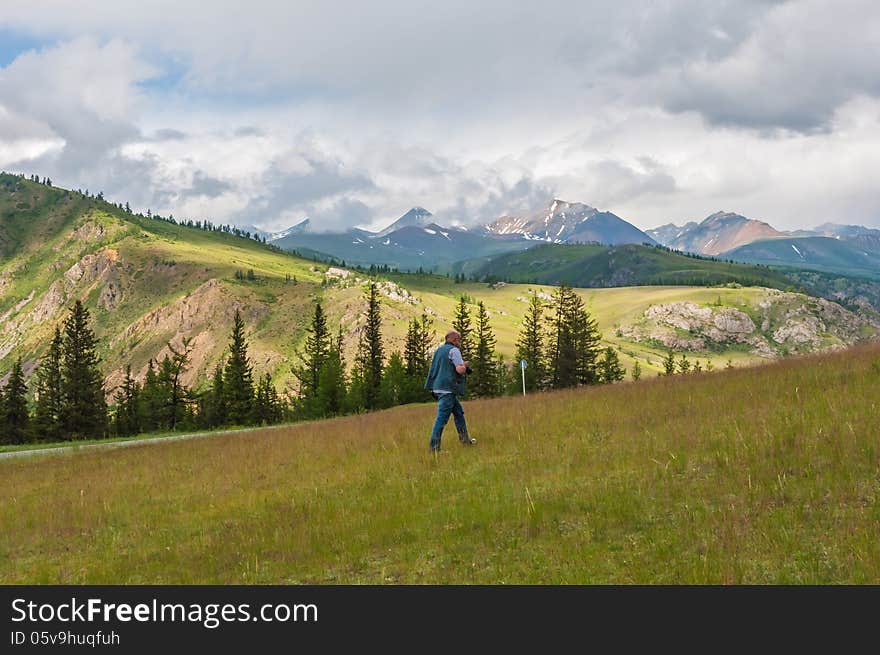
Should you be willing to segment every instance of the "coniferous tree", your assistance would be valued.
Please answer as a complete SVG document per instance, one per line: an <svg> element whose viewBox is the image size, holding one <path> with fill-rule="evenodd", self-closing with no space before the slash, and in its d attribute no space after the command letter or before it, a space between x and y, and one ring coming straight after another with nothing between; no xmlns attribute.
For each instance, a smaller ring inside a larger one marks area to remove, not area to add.
<svg viewBox="0 0 880 655"><path fill-rule="evenodd" d="M420 318L409 321L404 350L404 358L406 373L406 380L401 403L415 402L426 399L423 386L431 363L434 334L432 321L426 314L422 314Z"/></svg>
<svg viewBox="0 0 880 655"><path fill-rule="evenodd" d="M96 353L97 340L89 325L89 312L78 299L64 325L61 389L62 387L62 429L67 436L72 439L100 438L104 436L107 428L107 411L102 377L98 367L99 359Z"/></svg>
<svg viewBox="0 0 880 655"><path fill-rule="evenodd" d="M663 362L664 368L664 374L667 376L675 375L676 365L674 354L670 349L664 358Z"/></svg>
<svg viewBox="0 0 880 655"><path fill-rule="evenodd" d="M116 405L114 423L115 431L118 436L131 436L141 432L140 423L140 414L138 410L140 387L131 374L131 365L127 364L125 378L117 390L115 396Z"/></svg>
<svg viewBox="0 0 880 655"><path fill-rule="evenodd" d="M523 322L522 328L516 346L516 366L523 359L527 364L525 371L525 386L527 391L534 391L544 388L546 381L546 357L544 341L543 314L543 306L535 291L533 292Z"/></svg>
<svg viewBox="0 0 880 655"><path fill-rule="evenodd" d="M497 385L495 353L496 340L489 322L489 315L485 308L484 302L480 301L477 308L476 325L473 337L475 344L473 350L473 359L470 364L474 371L469 380L469 387L474 396L479 397L495 396L497 392Z"/></svg>
<svg viewBox="0 0 880 655"><path fill-rule="evenodd" d="M642 372L641 363L637 360L636 360L631 371L631 376L633 381L637 381L640 379Z"/></svg>
<svg viewBox="0 0 880 655"><path fill-rule="evenodd" d="M34 435L36 440L49 442L62 440L61 421L63 408L62 385L62 365L63 341L60 328L56 327L53 339L48 350L41 360L36 372L35 398Z"/></svg>
<svg viewBox="0 0 880 655"><path fill-rule="evenodd" d="M617 354L612 347L606 347L603 353L603 356L599 363L599 378L601 382L606 384L621 381L623 380L626 372L620 365L619 358Z"/></svg>
<svg viewBox="0 0 880 655"><path fill-rule="evenodd" d="M281 409L279 399L270 374L267 372L259 381L256 392L254 407L254 422L259 425L271 425L281 422Z"/></svg>
<svg viewBox="0 0 880 655"><path fill-rule="evenodd" d="M347 392L345 366L343 355L343 341L342 330L340 326L335 344L331 346L328 356L321 368L316 396L313 400L314 415L318 417L332 417L343 413L346 408L346 398Z"/></svg>
<svg viewBox="0 0 880 655"><path fill-rule="evenodd" d="M452 325L453 329L461 335L461 345L460 350L465 361L470 361L472 354L472 331L470 313L469 308L466 301L466 297L462 294L456 307Z"/></svg>
<svg viewBox="0 0 880 655"><path fill-rule="evenodd" d="M214 370L212 381L212 386L206 397L203 421L206 427L219 427L225 425L227 421L226 414L225 396L223 374L223 364L218 362Z"/></svg>
<svg viewBox="0 0 880 655"><path fill-rule="evenodd" d="M681 358L677 364L679 369L680 373L684 374L688 374L691 370L691 362L687 358L685 354L682 354Z"/></svg>
<svg viewBox="0 0 880 655"><path fill-rule="evenodd" d="M236 425L246 425L252 420L254 392L252 373L252 368L247 353L247 344L244 332L244 322L238 310L236 310L233 323L233 329L230 337L229 354L224 371L224 382L225 402L228 421Z"/></svg>
<svg viewBox="0 0 880 655"><path fill-rule="evenodd" d="M415 377L424 381L431 363L431 348L434 335L430 318L426 314L422 314L420 318L413 318L409 323L405 343L404 354L406 371L407 375Z"/></svg>
<svg viewBox="0 0 880 655"><path fill-rule="evenodd" d="M384 360L384 351L381 332L381 318L377 287L376 283L371 283L367 291L368 306L365 315L365 323L362 335L360 354L363 359L359 364L363 374L363 407L369 411L378 407Z"/></svg>
<svg viewBox="0 0 880 655"><path fill-rule="evenodd" d="M572 332L575 336L575 341L577 345L577 378L579 384L595 384L599 382L598 365L601 337L596 320L590 316L585 307L581 298L572 292L575 299L573 303L571 318L572 324Z"/></svg>
<svg viewBox="0 0 880 655"><path fill-rule="evenodd" d="M150 358L147 368L143 385L141 389L138 405L139 415L139 423L143 432L152 432L159 429L164 405L163 394L155 368L154 361Z"/></svg>
<svg viewBox="0 0 880 655"><path fill-rule="evenodd" d="M30 420L27 402L27 388L21 364L20 357L15 363L2 393L2 426L0 426L0 443L21 444L29 440L30 436Z"/></svg>
<svg viewBox="0 0 880 655"><path fill-rule="evenodd" d="M166 355L160 365L158 379L162 402L162 427L171 430L176 430L184 422L190 412L189 407L192 402L190 391L182 384L182 377L188 367L192 347L190 338L183 338L182 349L178 350L169 343L170 355Z"/></svg>
<svg viewBox="0 0 880 655"><path fill-rule="evenodd" d="M553 321L553 334L551 339L550 360L550 378L552 388L564 388L584 384L591 384L598 381L596 367L597 352L600 338L595 320L591 318L584 307L581 299L567 284L562 284L557 290L554 300L555 315Z"/></svg>
<svg viewBox="0 0 880 655"><path fill-rule="evenodd" d="M368 361L367 348L365 337L365 330L363 327L358 330L356 351L351 371L350 380L346 402L346 413L356 413L365 409L364 401L365 389L367 382L366 366Z"/></svg>
<svg viewBox="0 0 880 655"><path fill-rule="evenodd" d="M380 405L385 408L391 407L405 403L408 387L407 382L406 369L403 358L399 352L394 352L390 357L388 363L383 373L380 388Z"/></svg>
<svg viewBox="0 0 880 655"><path fill-rule="evenodd" d="M309 327L303 354L296 353L300 363L294 367L293 372L300 383L300 397L303 401L315 396L318 387L320 372L331 348L331 338L324 313L320 302L316 303L311 326Z"/></svg>

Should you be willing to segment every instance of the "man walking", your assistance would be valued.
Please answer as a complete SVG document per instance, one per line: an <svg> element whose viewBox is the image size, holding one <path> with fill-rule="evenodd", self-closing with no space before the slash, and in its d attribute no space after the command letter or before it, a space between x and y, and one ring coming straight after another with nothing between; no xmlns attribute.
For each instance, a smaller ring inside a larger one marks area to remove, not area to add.
<svg viewBox="0 0 880 655"><path fill-rule="evenodd" d="M437 349L434 354L426 382L425 387L438 401L438 410L430 441L430 451L437 454L440 450L442 433L451 413L454 419L460 442L464 445L474 445L477 441L469 436L463 409L457 397L464 395L466 376L470 371L468 362L464 361L460 349L462 336L456 331L452 330L446 334L445 343Z"/></svg>

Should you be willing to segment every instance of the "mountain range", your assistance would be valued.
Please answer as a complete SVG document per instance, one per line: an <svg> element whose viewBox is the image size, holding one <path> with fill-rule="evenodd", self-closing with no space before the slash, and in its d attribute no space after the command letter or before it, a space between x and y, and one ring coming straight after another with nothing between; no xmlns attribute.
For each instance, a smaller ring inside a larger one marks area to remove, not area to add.
<svg viewBox="0 0 880 655"><path fill-rule="evenodd" d="M682 226L667 224L646 231L660 243L675 250L748 263L813 270L874 279L880 279L880 230L860 226L825 223L811 230L807 229L785 232L777 230L767 223L728 212L715 212L699 223L689 222Z"/></svg>
<svg viewBox="0 0 880 655"><path fill-rule="evenodd" d="M318 232L312 229L308 219L289 229L270 235L269 241L282 249L358 265L386 265L403 270L421 269L442 272L449 271L455 262L505 253L523 251L539 243L597 243L609 245L658 243L647 234L613 213L600 211L582 203L571 203L555 198L544 211L522 216L505 215L487 225L470 229L460 226L444 226L437 223L432 213L421 207L414 207L377 233L355 228L342 232Z"/></svg>
<svg viewBox="0 0 880 655"><path fill-rule="evenodd" d="M616 245L632 243L639 244L646 243L652 245L657 242L647 234L613 213L600 211L583 203L571 203L554 198L547 210L526 216L504 215L485 227L491 233L502 235L520 234L526 239L557 243L588 243L593 242L609 245Z"/></svg>
<svg viewBox="0 0 880 655"><path fill-rule="evenodd" d="M659 243L680 251L706 255L718 255L741 245L765 238L784 236L768 224L733 213L720 211L710 215L700 223L691 222L681 227L669 224L647 231Z"/></svg>
<svg viewBox="0 0 880 655"><path fill-rule="evenodd" d="M307 219L286 230L270 234L253 227L249 232L263 236L280 248L317 259L363 266L384 265L401 270L444 272L476 269L459 264L472 259L483 266L487 258L524 251L541 244L662 245L677 251L745 263L817 271L876 280L880 278L880 230L860 226L825 223L813 229L782 231L767 223L732 212L718 211L699 222L693 221L680 225L670 223L643 231L614 213L597 209L587 204L554 198L544 210L522 214L505 214L487 224L469 227L444 225L424 207L414 207L378 232L354 228L341 232L319 232Z"/></svg>

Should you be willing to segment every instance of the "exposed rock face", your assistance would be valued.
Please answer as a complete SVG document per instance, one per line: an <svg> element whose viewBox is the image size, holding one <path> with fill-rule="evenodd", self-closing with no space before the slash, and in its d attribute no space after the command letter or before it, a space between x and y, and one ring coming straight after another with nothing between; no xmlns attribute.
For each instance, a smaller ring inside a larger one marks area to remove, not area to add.
<svg viewBox="0 0 880 655"><path fill-rule="evenodd" d="M725 349L738 344L747 345L753 355L770 358L791 352L803 352L840 347L851 344L870 334L878 335L878 326L832 302L774 290L767 290L764 298L746 311L731 307L703 306L690 302L676 302L649 306L638 322L618 328L618 335L637 341L653 341L673 350L699 351ZM761 322L759 329L753 316Z"/></svg>
<svg viewBox="0 0 880 655"><path fill-rule="evenodd" d="M42 322L47 320L56 314L66 301L67 295L65 291L65 286L62 280L56 280L42 296L35 307L32 314L34 322Z"/></svg>
<svg viewBox="0 0 880 655"><path fill-rule="evenodd" d="M92 221L87 221L73 232L71 238L84 242L97 242L104 238L106 234L104 226L99 223Z"/></svg>
<svg viewBox="0 0 880 655"><path fill-rule="evenodd" d="M63 278L55 280L38 299L29 312L27 307L35 297L35 291L18 303L0 318L2 329L0 333L0 360L7 355L23 341L29 331L48 321L56 320L71 298L84 297L94 285L105 281L98 304L108 309L114 309L122 297L122 286L119 280L120 270L118 251L109 248L105 248L95 253L84 256L64 273Z"/></svg>
<svg viewBox="0 0 880 655"><path fill-rule="evenodd" d="M116 250L106 248L94 254L88 254L66 271L64 275L69 290L79 284L88 284L106 275L108 271L116 266L119 256Z"/></svg>
<svg viewBox="0 0 880 655"><path fill-rule="evenodd" d="M191 340L190 364L182 379L185 385L191 385L205 376L209 362L215 360L225 346L235 312L240 311L247 325L255 325L268 314L269 308L261 303L245 303L233 294L217 279L210 279L190 293L180 297L169 304L158 307L148 312L111 339L110 346L115 349L136 349L142 344L152 343L156 350L148 353L157 362L170 352L168 342L180 351L184 337ZM268 351L262 352L252 347L251 358L253 362L278 361L280 354ZM108 376L108 385L120 382L123 373L120 369ZM146 372L146 366L135 373L135 377L142 379Z"/></svg>
<svg viewBox="0 0 880 655"><path fill-rule="evenodd" d="M188 333L222 315L229 320L233 317L236 309L241 309L241 303L224 289L221 283L216 279L210 279L192 292L181 297L167 305L159 307L149 312L128 327L110 343L114 347L121 341L149 333ZM261 315L268 311L265 307L261 307Z"/></svg>
<svg viewBox="0 0 880 655"><path fill-rule="evenodd" d="M110 311L115 310L122 300L123 295L121 285L118 280L109 280L102 290L101 294L98 301L98 306Z"/></svg>

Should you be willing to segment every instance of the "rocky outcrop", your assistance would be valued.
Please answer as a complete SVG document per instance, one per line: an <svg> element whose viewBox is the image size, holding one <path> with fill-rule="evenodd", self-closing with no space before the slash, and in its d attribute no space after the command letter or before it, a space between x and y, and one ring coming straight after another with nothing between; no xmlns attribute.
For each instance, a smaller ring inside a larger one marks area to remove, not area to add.
<svg viewBox="0 0 880 655"><path fill-rule="evenodd" d="M377 290L380 294L396 302L409 304L414 306L420 304L420 300L411 294L408 290L389 280L381 280L376 282ZM371 281L357 276L348 270L334 267L329 267L324 274L326 281L339 287L346 288L351 286L368 284Z"/></svg>
<svg viewBox="0 0 880 655"><path fill-rule="evenodd" d="M117 266L119 255L117 251L109 248L105 248L93 254L86 255L65 272L64 277L69 290L81 284L89 284L106 275L109 271Z"/></svg>
<svg viewBox="0 0 880 655"><path fill-rule="evenodd" d="M130 325L110 342L113 347L124 341L148 334L157 333L190 334L203 326L222 320L224 324L232 319L236 310L243 309L240 300L225 290L218 279L210 279L194 290L167 305L161 306L149 312ZM252 305L248 309L248 314L253 314L255 319L262 317L268 311L264 306Z"/></svg>
<svg viewBox="0 0 880 655"><path fill-rule="evenodd" d="M637 341L653 341L669 349L699 352L710 350L722 350L745 345L753 355L770 358L793 352L807 352L850 345L864 337L880 333L880 327L830 301L768 289L761 300L751 307L724 307L719 304L701 305L691 302L677 302L651 305L635 323L618 327L617 335Z"/></svg>

